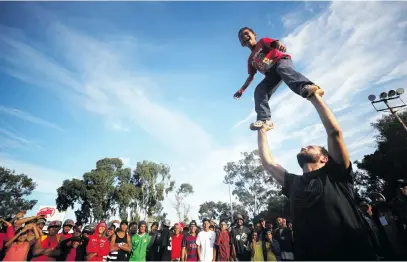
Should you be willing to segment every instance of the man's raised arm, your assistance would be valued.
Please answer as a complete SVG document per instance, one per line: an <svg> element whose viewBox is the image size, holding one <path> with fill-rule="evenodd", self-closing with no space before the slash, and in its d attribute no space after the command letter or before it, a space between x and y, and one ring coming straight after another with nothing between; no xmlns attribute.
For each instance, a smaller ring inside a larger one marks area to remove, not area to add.
<svg viewBox="0 0 407 262"><path fill-rule="evenodd" d="M322 91L317 90L315 94L311 97L309 99L316 109L324 126L327 133L328 139L328 152L335 162L342 165L346 168L348 168L350 164L350 160L348 152L345 145L343 136L342 131L334 115L322 99L321 94Z"/></svg>
<svg viewBox="0 0 407 262"><path fill-rule="evenodd" d="M268 127L264 127L258 131L258 147L261 160L264 167L268 172L270 172L273 177L279 184L283 186L284 184L284 178L286 171L284 168L275 162L269 149L269 147L267 137L267 132L271 129Z"/></svg>

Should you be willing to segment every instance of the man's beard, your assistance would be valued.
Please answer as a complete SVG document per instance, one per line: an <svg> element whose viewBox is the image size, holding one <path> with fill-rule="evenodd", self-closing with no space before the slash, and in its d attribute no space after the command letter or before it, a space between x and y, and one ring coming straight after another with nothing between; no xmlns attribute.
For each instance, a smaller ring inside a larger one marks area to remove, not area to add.
<svg viewBox="0 0 407 262"><path fill-rule="evenodd" d="M313 163L317 163L318 161L319 156L317 155L309 154L301 152L297 154L297 159L298 163L302 169L304 165L304 164Z"/></svg>

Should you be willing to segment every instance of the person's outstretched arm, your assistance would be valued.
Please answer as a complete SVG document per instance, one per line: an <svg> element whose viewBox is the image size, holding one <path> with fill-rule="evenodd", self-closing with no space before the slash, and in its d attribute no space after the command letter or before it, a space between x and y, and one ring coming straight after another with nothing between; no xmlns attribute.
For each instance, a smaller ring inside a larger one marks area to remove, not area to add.
<svg viewBox="0 0 407 262"><path fill-rule="evenodd" d="M284 168L275 162L269 149L269 147L267 137L267 132L271 129L268 127L264 127L258 131L258 144L259 154L263 165L265 169L269 172L270 172L273 177L280 185L284 186L284 179L286 171Z"/></svg>
<svg viewBox="0 0 407 262"><path fill-rule="evenodd" d="M345 145L343 136L342 131L337 120L332 112L325 103L320 95L319 89L313 96L309 98L310 102L314 105L326 130L328 138L328 151L333 160L337 163L342 165L346 168L349 168L350 162L349 154Z"/></svg>
<svg viewBox="0 0 407 262"><path fill-rule="evenodd" d="M234 98L237 99L238 99L242 96L245 91L249 86L252 82L254 80L255 72L253 72L249 74L245 82L239 90L234 94Z"/></svg>

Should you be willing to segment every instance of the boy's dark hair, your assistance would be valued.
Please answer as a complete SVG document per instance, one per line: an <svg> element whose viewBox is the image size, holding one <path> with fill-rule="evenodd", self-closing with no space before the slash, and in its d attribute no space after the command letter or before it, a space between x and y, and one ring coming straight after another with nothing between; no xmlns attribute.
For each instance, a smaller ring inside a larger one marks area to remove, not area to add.
<svg viewBox="0 0 407 262"><path fill-rule="evenodd" d="M241 28L238 32L238 36L240 40L240 35L242 31L247 30L248 30L252 33L254 34L255 33L254 30L248 27L245 27Z"/></svg>

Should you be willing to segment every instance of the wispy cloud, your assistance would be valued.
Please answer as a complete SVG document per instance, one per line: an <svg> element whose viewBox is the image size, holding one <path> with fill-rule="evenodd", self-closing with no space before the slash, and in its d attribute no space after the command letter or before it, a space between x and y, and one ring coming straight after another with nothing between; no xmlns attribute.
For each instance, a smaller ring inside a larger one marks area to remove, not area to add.
<svg viewBox="0 0 407 262"><path fill-rule="evenodd" d="M0 165L11 169L15 169L16 173L20 174L23 173L27 175L34 180L37 184L36 192L38 192L56 195L56 189L61 186L64 179L68 179L72 178L72 174L66 174L49 168L41 167L37 165L23 161L12 159L4 155L0 154Z"/></svg>
<svg viewBox="0 0 407 262"><path fill-rule="evenodd" d="M4 128L0 128L0 148L7 149L16 149L14 148L21 149L28 149L32 147L38 148L42 147L38 144L23 137L18 135L14 132L3 127Z"/></svg>
<svg viewBox="0 0 407 262"><path fill-rule="evenodd" d="M61 128L57 125L35 116L27 112L14 108L7 107L0 105L0 114L5 114L13 116L22 120L30 122L36 124L51 128L62 131L62 128Z"/></svg>
<svg viewBox="0 0 407 262"><path fill-rule="evenodd" d="M10 66L6 72L26 82L40 86L46 86L52 91L66 98L70 98L70 102L81 106L89 112L102 116L113 130L128 131L131 127L121 125L120 123L129 122L139 126L156 139L178 151L187 152L192 146L197 149L206 150L210 148L212 142L210 136L196 123L181 112L170 109L151 99L146 91L157 86L153 79L123 66L126 55L121 51L124 45L128 45L132 38L126 38L124 43L118 41L108 44L74 30L57 22L48 28L52 35L61 37L50 39L56 49L64 49L65 58L69 65L54 60L48 55L17 37L18 34L2 34L0 41L5 50L0 56L9 62ZM0 27L0 32L11 32L13 28ZM81 77L77 76L74 72L81 72Z"/></svg>

